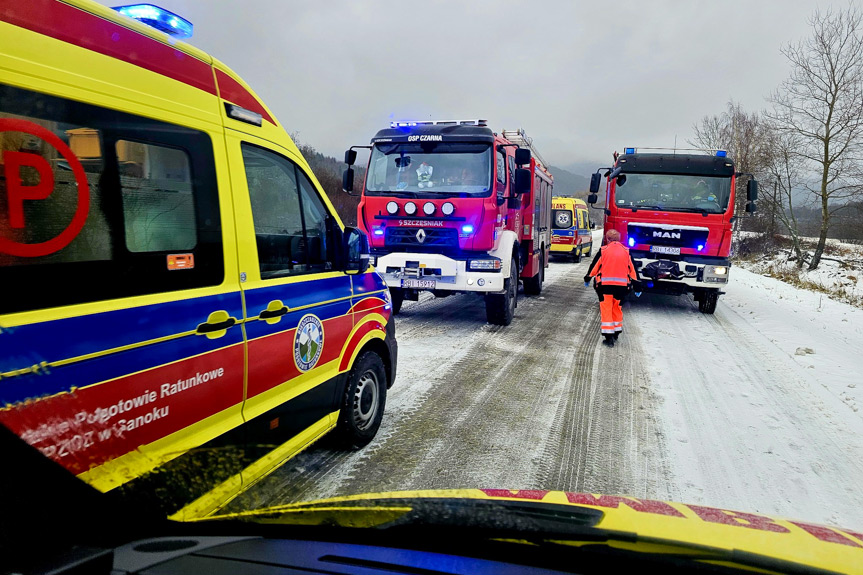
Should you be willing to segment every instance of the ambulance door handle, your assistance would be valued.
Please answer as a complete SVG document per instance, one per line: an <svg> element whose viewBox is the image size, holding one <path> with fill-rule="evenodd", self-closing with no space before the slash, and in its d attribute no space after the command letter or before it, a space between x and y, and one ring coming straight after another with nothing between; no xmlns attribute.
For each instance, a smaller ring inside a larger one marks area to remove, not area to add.
<svg viewBox="0 0 863 575"><path fill-rule="evenodd" d="M202 334L210 333L228 329L236 324L236 318L229 318L223 321L214 323L203 323L198 325L196 331L197 333Z"/></svg>
<svg viewBox="0 0 863 575"><path fill-rule="evenodd" d="M290 311L288 307L280 300L274 300L269 302L267 308L261 311L258 316L258 319L264 321L269 325L273 325L279 322L282 317Z"/></svg>
<svg viewBox="0 0 863 575"><path fill-rule="evenodd" d="M209 339L216 339L225 335L227 329L235 325L238 321L225 310L219 310L209 314L207 321L198 325L194 333L200 335L204 335Z"/></svg>
<svg viewBox="0 0 863 575"><path fill-rule="evenodd" d="M288 311L287 307L282 307L281 309L275 310L263 310L259 315L259 319L269 319L278 317L286 314Z"/></svg>

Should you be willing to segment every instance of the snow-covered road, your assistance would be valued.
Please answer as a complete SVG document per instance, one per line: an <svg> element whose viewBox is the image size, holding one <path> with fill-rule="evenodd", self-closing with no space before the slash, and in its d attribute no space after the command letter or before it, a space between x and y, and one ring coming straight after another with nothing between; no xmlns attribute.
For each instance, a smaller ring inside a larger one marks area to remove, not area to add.
<svg viewBox="0 0 863 575"><path fill-rule="evenodd" d="M377 438L363 451L346 453L335 450L325 441L293 459L228 505L234 510L362 492L467 487L585 491L674 500L779 515L854 528L863 527L863 372L863 311L736 268L714 316L701 315L691 298L649 295L624 305L625 333L613 350L600 345L596 297L581 281L588 263L551 263L542 297L521 297L513 325L504 328L487 325L481 298L464 294L436 300L426 293L419 302L406 302L396 324L400 349L398 378L389 395L384 422Z"/></svg>

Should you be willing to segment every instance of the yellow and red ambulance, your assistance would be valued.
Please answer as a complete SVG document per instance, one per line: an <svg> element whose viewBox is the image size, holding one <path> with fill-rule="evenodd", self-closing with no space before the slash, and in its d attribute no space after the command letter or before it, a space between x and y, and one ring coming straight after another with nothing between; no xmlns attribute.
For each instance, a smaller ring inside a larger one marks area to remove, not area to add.
<svg viewBox="0 0 863 575"><path fill-rule="evenodd" d="M592 251L592 238L589 217L586 203L582 200L570 197L553 197L552 202L552 224L551 255L572 257L575 262L579 262L582 256L590 256Z"/></svg>
<svg viewBox="0 0 863 575"><path fill-rule="evenodd" d="M190 22L150 4L111 9L87 0L0 2L0 307L0 423L101 491L133 482L171 462L178 466L192 454L227 445L268 445L266 452L217 477L222 496L235 492L336 427L346 445L358 448L371 440L380 425L387 389L395 379L397 352L388 288L368 263L368 241L361 231L344 227L304 158L273 114L235 73L215 58L177 39L191 32Z"/></svg>

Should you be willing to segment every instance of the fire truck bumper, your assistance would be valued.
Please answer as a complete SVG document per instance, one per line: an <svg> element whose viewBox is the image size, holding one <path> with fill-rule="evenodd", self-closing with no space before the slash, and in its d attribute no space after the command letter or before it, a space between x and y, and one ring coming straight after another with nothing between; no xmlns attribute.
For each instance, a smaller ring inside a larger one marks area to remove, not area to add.
<svg viewBox="0 0 863 575"><path fill-rule="evenodd" d="M490 256L479 256L473 260L459 260L438 254L431 254L397 252L377 257L376 268L390 288L398 288L436 291L481 292L502 292L504 288L504 277L499 267L494 271L494 258ZM473 266L484 265L492 267L489 271L478 271L468 270L469 261L473 262Z"/></svg>
<svg viewBox="0 0 863 575"><path fill-rule="evenodd" d="M725 258L712 257L684 256L678 260L663 259L633 254L633 258L639 279L647 289L682 292L690 292L706 289L721 289L727 285L731 267L731 262Z"/></svg>

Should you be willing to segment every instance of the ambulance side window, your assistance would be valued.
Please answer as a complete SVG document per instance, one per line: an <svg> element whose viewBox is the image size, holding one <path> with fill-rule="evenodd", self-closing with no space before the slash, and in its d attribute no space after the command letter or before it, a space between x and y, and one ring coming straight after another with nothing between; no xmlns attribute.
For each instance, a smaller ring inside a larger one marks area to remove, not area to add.
<svg viewBox="0 0 863 575"><path fill-rule="evenodd" d="M0 285L16 285L15 296L0 298L0 314L10 313L218 285L224 280L224 261L214 153L210 135L199 130L80 102L0 84Z"/></svg>
<svg viewBox="0 0 863 575"><path fill-rule="evenodd" d="M329 214L325 206L308 177L297 166L297 171L300 184L300 196L305 230L309 248L308 253L309 261L309 271L325 271L332 270L334 255L332 248L327 241L327 223Z"/></svg>
<svg viewBox="0 0 863 575"><path fill-rule="evenodd" d="M130 252L181 251L194 248L197 242L197 235L189 156L184 150L118 139L116 144L124 217L126 247Z"/></svg>
<svg viewBox="0 0 863 575"><path fill-rule="evenodd" d="M309 180L296 164L284 157L264 148L244 143L242 149L254 223L261 277L265 279L327 270L332 269L332 257L328 257L327 228L328 213Z"/></svg>

